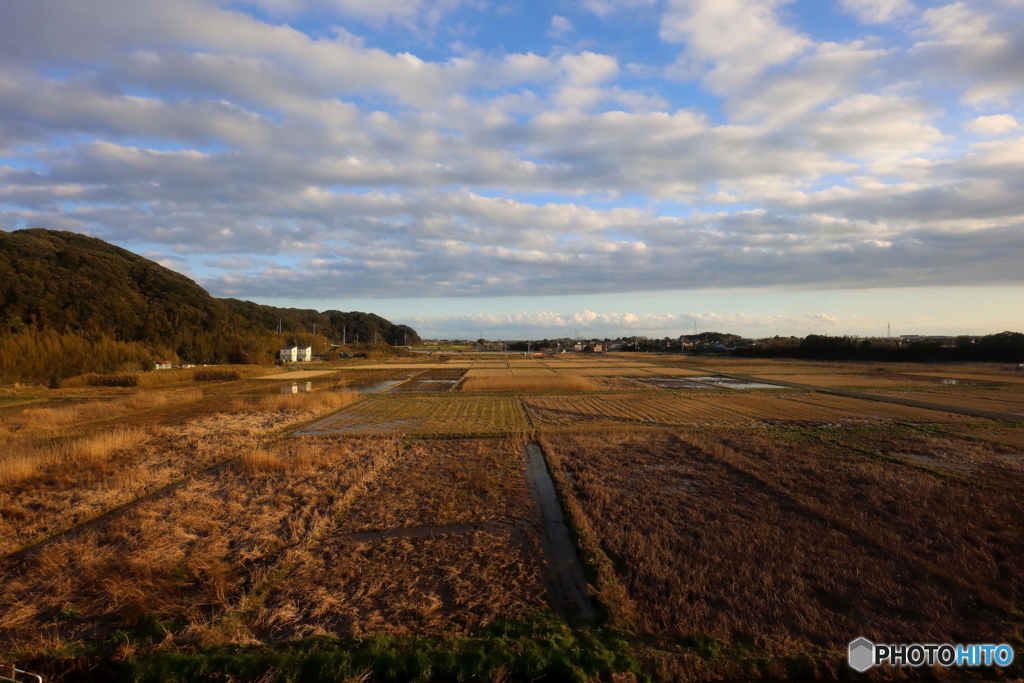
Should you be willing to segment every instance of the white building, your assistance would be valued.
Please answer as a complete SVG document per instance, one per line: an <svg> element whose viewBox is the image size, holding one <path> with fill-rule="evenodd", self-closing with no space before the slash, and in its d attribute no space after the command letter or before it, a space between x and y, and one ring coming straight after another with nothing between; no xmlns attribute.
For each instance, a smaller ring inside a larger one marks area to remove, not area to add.
<svg viewBox="0 0 1024 683"><path fill-rule="evenodd" d="M155 369L157 370L168 369L172 369L172 364L170 361L160 360L155 360Z"/></svg>
<svg viewBox="0 0 1024 683"><path fill-rule="evenodd" d="M279 350L279 359L284 362L289 362L312 361L312 347L309 346L303 347L296 345L292 345Z"/></svg>

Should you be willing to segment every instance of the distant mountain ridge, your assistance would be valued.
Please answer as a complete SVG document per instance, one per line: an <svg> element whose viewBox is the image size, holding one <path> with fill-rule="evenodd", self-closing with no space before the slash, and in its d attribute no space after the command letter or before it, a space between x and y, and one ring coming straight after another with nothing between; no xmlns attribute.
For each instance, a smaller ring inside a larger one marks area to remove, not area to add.
<svg viewBox="0 0 1024 683"><path fill-rule="evenodd" d="M276 340L295 337L309 344L315 323L317 334L332 342L349 342L403 344L420 342L415 330L370 313L276 308L246 301L214 298L194 281L155 262L97 238L70 232L34 228L10 232L0 231L0 336L31 332L45 332L141 343L176 354L183 360L194 362L253 362L256 348L265 355ZM281 320L281 335L276 333Z"/></svg>

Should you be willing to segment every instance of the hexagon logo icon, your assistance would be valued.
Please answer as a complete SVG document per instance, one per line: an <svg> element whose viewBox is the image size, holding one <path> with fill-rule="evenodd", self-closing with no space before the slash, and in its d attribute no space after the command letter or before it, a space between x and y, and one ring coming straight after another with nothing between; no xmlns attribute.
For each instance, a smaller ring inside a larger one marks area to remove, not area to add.
<svg viewBox="0 0 1024 683"><path fill-rule="evenodd" d="M848 650L848 663L850 667L859 672L863 672L874 666L874 644L863 636L849 643Z"/></svg>

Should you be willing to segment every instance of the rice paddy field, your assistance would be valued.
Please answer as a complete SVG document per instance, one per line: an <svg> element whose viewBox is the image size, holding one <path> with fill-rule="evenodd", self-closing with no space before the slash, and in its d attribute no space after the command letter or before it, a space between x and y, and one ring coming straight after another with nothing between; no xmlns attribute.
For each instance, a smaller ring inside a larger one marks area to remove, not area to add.
<svg viewBox="0 0 1024 683"><path fill-rule="evenodd" d="M78 378L61 388L3 387L0 392L0 658L55 681L207 682L342 681L575 681L850 680L845 644L862 635L878 642L1007 642L1024 652L1024 378L1008 366L821 363L644 354L554 356L447 355L378 363L311 364L292 371L239 367L157 373L139 380L100 376ZM930 678L930 670L875 669L875 679ZM1020 678L1024 670L1016 663L1007 670L985 670L988 680Z"/></svg>

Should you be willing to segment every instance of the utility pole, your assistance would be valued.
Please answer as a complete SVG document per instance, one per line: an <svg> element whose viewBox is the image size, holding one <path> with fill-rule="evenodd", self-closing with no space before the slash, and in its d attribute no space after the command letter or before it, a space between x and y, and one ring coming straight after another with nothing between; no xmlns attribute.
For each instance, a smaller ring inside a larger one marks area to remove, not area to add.
<svg viewBox="0 0 1024 683"><path fill-rule="evenodd" d="M346 343L345 338L346 340L346 336L347 326L343 326L343 345L347 344Z"/></svg>

